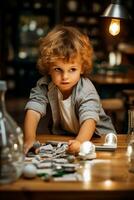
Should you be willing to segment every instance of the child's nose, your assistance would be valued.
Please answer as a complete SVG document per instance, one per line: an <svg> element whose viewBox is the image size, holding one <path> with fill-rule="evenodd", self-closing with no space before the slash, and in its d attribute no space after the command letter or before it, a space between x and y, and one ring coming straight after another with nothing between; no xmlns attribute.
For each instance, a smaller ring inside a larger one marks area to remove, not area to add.
<svg viewBox="0 0 134 200"><path fill-rule="evenodd" d="M63 74L63 79L68 79L68 74L69 73L65 72Z"/></svg>

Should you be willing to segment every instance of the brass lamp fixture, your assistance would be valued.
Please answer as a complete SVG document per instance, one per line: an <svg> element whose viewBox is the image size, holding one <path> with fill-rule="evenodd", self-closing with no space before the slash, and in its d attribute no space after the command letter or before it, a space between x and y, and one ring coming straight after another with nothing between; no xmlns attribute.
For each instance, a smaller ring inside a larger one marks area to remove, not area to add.
<svg viewBox="0 0 134 200"><path fill-rule="evenodd" d="M127 20L131 19L130 15L129 14L124 6L121 1L122 0L112 0L111 3L106 9L101 17L107 18L111 18L111 22L109 26L109 33L114 36L118 35L120 31L120 20L123 19Z"/></svg>

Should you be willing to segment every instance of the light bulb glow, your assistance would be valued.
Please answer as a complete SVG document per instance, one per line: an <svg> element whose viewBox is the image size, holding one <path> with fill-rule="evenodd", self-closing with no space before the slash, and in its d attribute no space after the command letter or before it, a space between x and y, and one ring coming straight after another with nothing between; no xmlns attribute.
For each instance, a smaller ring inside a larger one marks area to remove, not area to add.
<svg viewBox="0 0 134 200"><path fill-rule="evenodd" d="M120 31L120 20L118 19L112 19L109 27L109 33L114 36L118 35Z"/></svg>

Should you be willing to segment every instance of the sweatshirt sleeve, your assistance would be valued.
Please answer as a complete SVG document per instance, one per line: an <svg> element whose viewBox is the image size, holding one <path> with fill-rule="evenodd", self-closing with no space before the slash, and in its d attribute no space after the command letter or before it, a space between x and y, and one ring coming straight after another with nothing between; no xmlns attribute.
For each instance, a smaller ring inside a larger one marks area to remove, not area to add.
<svg viewBox="0 0 134 200"><path fill-rule="evenodd" d="M84 121L88 119L93 119L98 123L100 119L99 117L102 105L101 107L101 105L99 96L95 88L91 82L90 80L82 80L82 83L81 83L83 86L80 93L79 92L79 97L77 103L79 112L79 120L80 124Z"/></svg>
<svg viewBox="0 0 134 200"><path fill-rule="evenodd" d="M37 82L36 87L32 88L31 90L29 99L25 107L25 111L26 110L30 109L38 112L42 115L40 116L44 116L46 113L46 108L48 103L47 90L47 85L43 83L41 79Z"/></svg>

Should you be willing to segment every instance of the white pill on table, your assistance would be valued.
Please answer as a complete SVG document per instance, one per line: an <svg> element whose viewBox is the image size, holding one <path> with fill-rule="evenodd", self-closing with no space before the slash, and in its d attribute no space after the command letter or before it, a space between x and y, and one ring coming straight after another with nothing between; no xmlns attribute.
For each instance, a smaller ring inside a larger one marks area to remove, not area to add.
<svg viewBox="0 0 134 200"><path fill-rule="evenodd" d="M23 169L23 176L26 178L32 178L36 177L37 171L36 166L32 164L26 164Z"/></svg>

